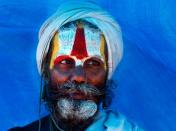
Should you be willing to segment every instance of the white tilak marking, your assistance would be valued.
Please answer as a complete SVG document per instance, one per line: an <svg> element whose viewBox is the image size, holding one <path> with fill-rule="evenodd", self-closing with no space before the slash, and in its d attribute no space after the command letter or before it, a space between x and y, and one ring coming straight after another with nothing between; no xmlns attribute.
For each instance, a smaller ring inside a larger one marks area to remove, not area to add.
<svg viewBox="0 0 176 131"><path fill-rule="evenodd" d="M71 53L74 42L76 32L76 28L72 27L72 28L60 30L59 33L58 37L60 38L58 38L59 42L59 50L57 56L60 55L66 55L64 54L70 55Z"/></svg>
<svg viewBox="0 0 176 131"><path fill-rule="evenodd" d="M85 34L86 44L88 55L89 56L93 56L98 55L96 56L101 56L100 47L101 46L100 43L101 45L100 40L100 34L101 32L97 29L92 29L89 27L85 25L84 30Z"/></svg>
<svg viewBox="0 0 176 131"><path fill-rule="evenodd" d="M83 66L84 62L84 61L77 59L76 61L75 59L76 65L77 66Z"/></svg>

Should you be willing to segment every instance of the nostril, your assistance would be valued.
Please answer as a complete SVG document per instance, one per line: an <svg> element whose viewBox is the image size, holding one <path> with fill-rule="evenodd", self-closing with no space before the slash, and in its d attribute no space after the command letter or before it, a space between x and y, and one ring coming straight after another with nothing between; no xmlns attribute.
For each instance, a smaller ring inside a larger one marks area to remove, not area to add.
<svg viewBox="0 0 176 131"><path fill-rule="evenodd" d="M86 78L83 76L74 75L73 77L72 75L71 81L75 82L73 83L77 83L81 84L86 82Z"/></svg>
<svg viewBox="0 0 176 131"><path fill-rule="evenodd" d="M73 83L77 84L76 85L80 84L84 84L86 82L84 81L75 81L74 79Z"/></svg>

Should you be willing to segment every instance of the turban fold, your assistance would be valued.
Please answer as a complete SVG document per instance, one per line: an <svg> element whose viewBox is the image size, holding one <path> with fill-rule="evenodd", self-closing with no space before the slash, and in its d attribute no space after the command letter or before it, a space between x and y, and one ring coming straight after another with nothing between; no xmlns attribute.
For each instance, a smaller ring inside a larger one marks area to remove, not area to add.
<svg viewBox="0 0 176 131"><path fill-rule="evenodd" d="M59 7L55 14L54 14L44 22L39 32L39 41L37 49L36 57L37 61L38 70L41 75L42 71L42 63L48 52L51 42L51 40L60 27L69 22L70 22L81 19L89 22L96 26L101 30L104 35L107 44L108 50L108 79L110 79L113 73L116 68L122 57L123 51L123 47L122 36L120 27L114 19L107 12L103 10L97 5L93 3L87 2L83 2L71 1L63 4Z"/></svg>

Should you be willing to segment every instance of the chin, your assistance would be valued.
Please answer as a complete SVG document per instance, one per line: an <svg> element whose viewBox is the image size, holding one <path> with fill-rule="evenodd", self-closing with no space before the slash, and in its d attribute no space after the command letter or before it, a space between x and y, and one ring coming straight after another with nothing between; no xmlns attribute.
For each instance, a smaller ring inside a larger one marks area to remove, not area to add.
<svg viewBox="0 0 176 131"><path fill-rule="evenodd" d="M57 101L55 114L56 113L55 115L57 122L62 124L61 126L65 125L65 127L74 128L74 127L78 128L84 128L88 126L94 119L98 111L98 106L96 102L92 100L78 100L67 98L61 98Z"/></svg>
<svg viewBox="0 0 176 131"><path fill-rule="evenodd" d="M95 115L97 111L97 105L94 101L90 100L76 100L68 98L62 98L60 99L59 99L57 103L57 107L58 111L63 119L71 119L86 120Z"/></svg>

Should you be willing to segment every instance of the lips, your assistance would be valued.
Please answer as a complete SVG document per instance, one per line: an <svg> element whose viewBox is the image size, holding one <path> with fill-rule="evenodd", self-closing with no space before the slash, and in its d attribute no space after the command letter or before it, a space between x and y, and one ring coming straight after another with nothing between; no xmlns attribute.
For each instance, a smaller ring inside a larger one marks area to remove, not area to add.
<svg viewBox="0 0 176 131"><path fill-rule="evenodd" d="M79 93L73 93L75 94L70 94L70 97L77 100L84 100L88 98L83 95L77 94Z"/></svg>
<svg viewBox="0 0 176 131"><path fill-rule="evenodd" d="M77 100L89 100L93 99L91 96L87 96L84 94L80 92L71 92L73 93L69 93L65 94L66 97Z"/></svg>
<svg viewBox="0 0 176 131"><path fill-rule="evenodd" d="M74 89L67 89L69 90L63 89L59 89L58 88L57 93L61 95L58 95L63 98L66 97L64 98L68 98L78 100L95 100L95 96L89 94L85 92Z"/></svg>

